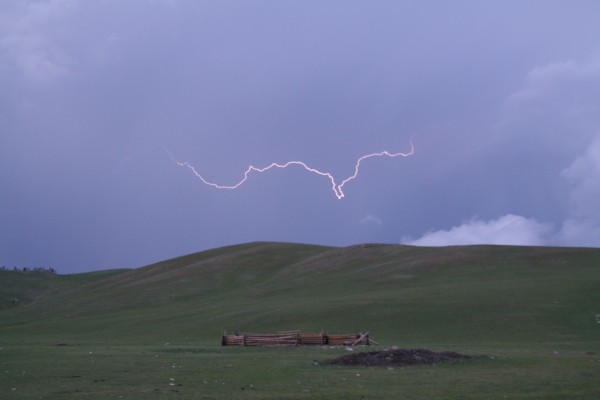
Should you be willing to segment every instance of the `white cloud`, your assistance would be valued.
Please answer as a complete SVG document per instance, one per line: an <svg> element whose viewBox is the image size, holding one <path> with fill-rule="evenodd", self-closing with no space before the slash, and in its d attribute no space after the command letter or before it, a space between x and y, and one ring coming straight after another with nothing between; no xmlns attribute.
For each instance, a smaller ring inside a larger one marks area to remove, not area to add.
<svg viewBox="0 0 600 400"><path fill-rule="evenodd" d="M563 225L559 234L559 244L567 246L584 247L600 247L600 226L597 222L571 218L564 221Z"/></svg>
<svg viewBox="0 0 600 400"><path fill-rule="evenodd" d="M600 214L600 209L598 201L600 198L600 135L597 135L592 141L586 149L583 154L576 158L574 162L560 174L573 186L571 193L571 205L574 216L589 218L597 218Z"/></svg>
<svg viewBox="0 0 600 400"><path fill-rule="evenodd" d="M475 219L465 222L461 226L456 226L448 230L441 230L427 233L419 239L413 240L409 238L405 238L401 241L406 244L425 246L436 246L482 244L528 245L543 245L547 243L547 237L551 233L552 229L551 225L539 222L535 220L512 214L508 214L493 221L483 221Z"/></svg>
<svg viewBox="0 0 600 400"><path fill-rule="evenodd" d="M600 208L599 204L600 196L600 135L597 135L582 154L567 168L561 174L572 186L569 197L568 217L564 222L563 226L558 235L558 240L562 243L567 245L590 246L600 246Z"/></svg>
<svg viewBox="0 0 600 400"><path fill-rule="evenodd" d="M429 246L480 244L546 245L577 246L600 247L600 209L598 205L600 197L600 135L597 135L582 154L575 158L569 167L563 170L561 175L571 186L568 196L569 200L567 208L561 213L566 216L559 231L553 230L552 225L521 216L509 214L495 220L485 221L474 218L448 230L441 230L427 233L418 239L405 238L401 241L406 244Z"/></svg>

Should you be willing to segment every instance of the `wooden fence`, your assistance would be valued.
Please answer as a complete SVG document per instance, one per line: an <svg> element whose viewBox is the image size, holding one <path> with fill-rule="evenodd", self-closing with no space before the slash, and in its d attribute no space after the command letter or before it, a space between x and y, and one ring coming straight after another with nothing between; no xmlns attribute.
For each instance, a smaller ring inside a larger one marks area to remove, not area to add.
<svg viewBox="0 0 600 400"><path fill-rule="evenodd" d="M221 344L224 346L292 346L315 345L344 346L366 345L377 344L374 340L369 337L369 332L354 334L346 334L330 335L325 332L315 333L303 333L299 331L290 331L274 333L236 333L232 335L228 335L226 331L223 331L221 337Z"/></svg>

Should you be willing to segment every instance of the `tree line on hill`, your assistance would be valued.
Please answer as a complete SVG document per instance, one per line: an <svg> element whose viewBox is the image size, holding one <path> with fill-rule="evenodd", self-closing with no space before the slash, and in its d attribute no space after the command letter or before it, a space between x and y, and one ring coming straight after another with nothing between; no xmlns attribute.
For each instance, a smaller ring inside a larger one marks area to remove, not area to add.
<svg viewBox="0 0 600 400"><path fill-rule="evenodd" d="M18 272L40 272L55 275L57 274L57 272L54 268L48 267L35 267L31 268L25 267L20 268L15 266L15 267L10 268L5 266L1 266L0 270L10 270Z"/></svg>

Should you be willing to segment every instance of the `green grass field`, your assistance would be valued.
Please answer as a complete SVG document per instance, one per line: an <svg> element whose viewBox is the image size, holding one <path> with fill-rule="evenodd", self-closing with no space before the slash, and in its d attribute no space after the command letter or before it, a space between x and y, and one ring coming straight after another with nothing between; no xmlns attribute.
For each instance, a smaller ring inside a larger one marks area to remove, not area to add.
<svg viewBox="0 0 600 400"><path fill-rule="evenodd" d="M252 243L193 254L142 268L59 276L33 272L0 271L0 398L40 399L59 398L105 399L109 398L346 399L600 399L600 249L586 249L500 246L477 246L433 248L387 245L354 246L343 248L277 243ZM320 361L348 353L344 348L235 348L219 346L221 329L261 332L299 329L306 332L325 330L331 333L369 332L382 348L390 346L456 351L485 357L453 364L395 368L323 366Z"/></svg>

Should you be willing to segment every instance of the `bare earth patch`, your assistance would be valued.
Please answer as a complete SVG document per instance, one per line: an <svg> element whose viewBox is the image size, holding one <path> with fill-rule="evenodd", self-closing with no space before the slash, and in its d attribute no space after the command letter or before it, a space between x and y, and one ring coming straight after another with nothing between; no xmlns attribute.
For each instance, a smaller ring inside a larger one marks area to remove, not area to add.
<svg viewBox="0 0 600 400"><path fill-rule="evenodd" d="M399 366L422 365L428 365L442 363L449 363L476 358L476 356L470 356L451 351L435 352L424 349L390 349L380 351L364 352L346 355L330 360L326 360L324 364L334 365L357 366Z"/></svg>

